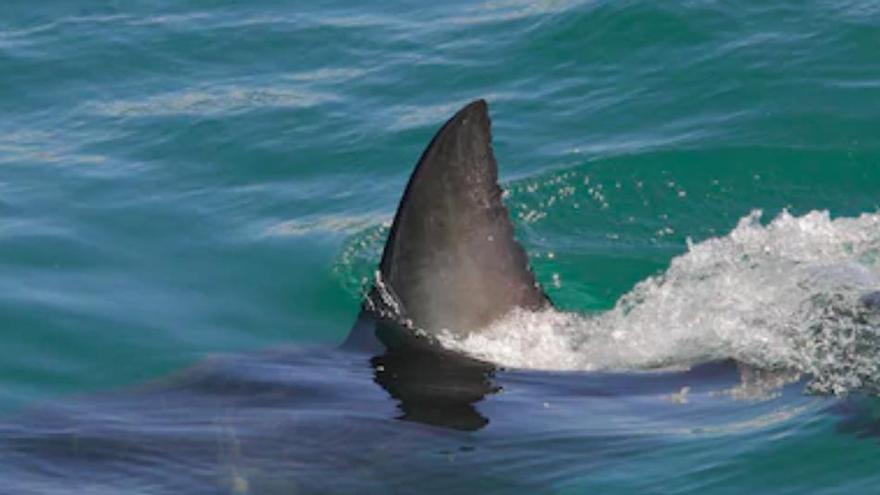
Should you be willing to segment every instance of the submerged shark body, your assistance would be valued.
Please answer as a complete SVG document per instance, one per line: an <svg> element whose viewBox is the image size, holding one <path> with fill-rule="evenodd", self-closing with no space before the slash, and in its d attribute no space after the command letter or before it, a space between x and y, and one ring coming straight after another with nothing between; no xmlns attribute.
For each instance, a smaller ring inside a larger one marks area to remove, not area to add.
<svg viewBox="0 0 880 495"><path fill-rule="evenodd" d="M375 347L376 339L388 349L419 348L442 352L434 338L441 331L461 336L478 331L517 308L538 311L552 305L529 268L526 253L514 238L514 232L498 183L498 170L491 144L491 125L486 101L478 100L465 106L442 126L423 153L411 176L391 227L373 287L365 299L359 319L346 342L346 347Z"/></svg>

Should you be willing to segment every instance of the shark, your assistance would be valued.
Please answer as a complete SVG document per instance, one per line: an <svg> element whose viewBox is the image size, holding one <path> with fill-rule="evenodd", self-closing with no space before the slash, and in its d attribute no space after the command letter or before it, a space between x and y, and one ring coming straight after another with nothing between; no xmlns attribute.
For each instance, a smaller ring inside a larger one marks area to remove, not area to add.
<svg viewBox="0 0 880 495"><path fill-rule="evenodd" d="M513 224L503 201L503 191L498 182L498 164L492 148L491 121L487 102L481 98L465 105L440 127L421 155L409 179L396 211L372 286L365 294L358 317L342 348L369 351L375 372L375 381L400 402L404 419L449 426L462 429L482 428L485 420L472 406L497 390L492 381L498 366L443 348L437 336L445 332L461 338L480 331L515 310L542 311L555 307L531 271L525 250L516 240ZM742 390L763 392L769 383L773 388L801 379L794 370L760 370L730 358L720 363L707 363L683 374L693 380L723 368L740 377ZM880 313L880 291L864 294L858 302L865 313Z"/></svg>

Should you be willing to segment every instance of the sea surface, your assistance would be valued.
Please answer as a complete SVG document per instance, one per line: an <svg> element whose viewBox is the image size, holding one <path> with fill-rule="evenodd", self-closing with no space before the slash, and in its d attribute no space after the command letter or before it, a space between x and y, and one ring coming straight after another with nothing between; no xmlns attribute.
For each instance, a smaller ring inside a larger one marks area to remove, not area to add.
<svg viewBox="0 0 880 495"><path fill-rule="evenodd" d="M870 0L743 2L568 1L378 2L3 0L0 17L0 494L587 493L620 494L880 494L880 311L868 296L880 287L880 5ZM488 100L504 198L535 273L558 309L539 314L517 313L468 339L444 338L445 346L498 365L492 370L339 351L352 326L408 175L431 136L458 108L478 97Z"/></svg>

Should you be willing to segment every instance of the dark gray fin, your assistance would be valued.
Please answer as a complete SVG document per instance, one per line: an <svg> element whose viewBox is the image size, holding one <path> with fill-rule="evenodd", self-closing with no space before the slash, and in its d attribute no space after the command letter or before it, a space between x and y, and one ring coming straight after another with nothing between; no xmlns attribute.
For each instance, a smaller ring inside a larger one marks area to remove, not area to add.
<svg viewBox="0 0 880 495"><path fill-rule="evenodd" d="M497 182L498 172L491 145L490 119L486 102L478 99L464 107L441 128L423 153L408 183L391 228L383 254L376 284L365 302L364 311L383 318L394 319L408 327L434 334L444 329L461 336L481 329L516 308L539 310L551 305L529 268L527 256L514 237L514 230L502 200L502 191Z"/></svg>

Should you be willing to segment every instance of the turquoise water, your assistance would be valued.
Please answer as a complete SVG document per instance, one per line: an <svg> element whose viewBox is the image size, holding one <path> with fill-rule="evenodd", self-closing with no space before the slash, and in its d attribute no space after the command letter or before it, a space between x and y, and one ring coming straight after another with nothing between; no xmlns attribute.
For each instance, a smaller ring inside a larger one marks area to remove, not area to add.
<svg viewBox="0 0 880 495"><path fill-rule="evenodd" d="M815 328L816 313L785 297L832 283L835 292L878 287L880 161L880 9L871 1L774 3L510 1L445 4L332 2L22 2L15 0L0 5L0 409L0 472L11 493L66 493L74 484L84 493L255 493L387 491L609 493L870 493L877 485L876 333L870 319L848 320L832 307L833 332ZM398 419L397 398L376 385L368 359L334 352L351 327L408 174L432 134L462 105L479 96L489 101L502 182L518 233L541 283L560 309L584 315L609 315L528 352L505 340L484 345L508 369L494 376L504 391L474 405L485 425L469 431ZM677 365L726 358L814 374L820 385L806 378L769 393L735 400L738 372L615 375L648 364ZM165 410L142 385L182 374L219 353L234 392L215 403L205 384L161 395ZM256 382L285 391L277 403L248 402ZM645 280L633 298L642 310L627 311L615 302ZM586 339L606 330L616 341ZM699 244L716 237L729 244Z"/></svg>

